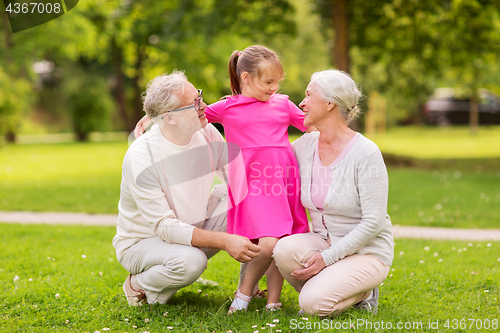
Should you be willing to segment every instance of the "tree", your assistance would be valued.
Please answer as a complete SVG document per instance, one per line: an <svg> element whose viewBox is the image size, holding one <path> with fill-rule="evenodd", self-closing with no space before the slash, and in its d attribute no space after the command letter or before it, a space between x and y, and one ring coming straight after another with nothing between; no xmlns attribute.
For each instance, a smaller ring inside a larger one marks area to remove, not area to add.
<svg viewBox="0 0 500 333"><path fill-rule="evenodd" d="M490 55L498 51L498 21L499 3L492 1L466 0L421 0L417 1L383 0L364 1L358 0L350 0L348 4L347 12L348 28L335 28L335 39L348 34L349 45L349 56L352 74L363 86L366 91L378 91L391 98L388 108L394 118L402 118L407 114L400 109L413 109L413 119L421 122L420 106L445 74L452 69L468 68L477 59L481 62ZM328 14L346 2L342 0L316 0L315 2L326 26L332 26L332 16ZM478 82L477 75L471 75L475 76L474 81Z"/></svg>

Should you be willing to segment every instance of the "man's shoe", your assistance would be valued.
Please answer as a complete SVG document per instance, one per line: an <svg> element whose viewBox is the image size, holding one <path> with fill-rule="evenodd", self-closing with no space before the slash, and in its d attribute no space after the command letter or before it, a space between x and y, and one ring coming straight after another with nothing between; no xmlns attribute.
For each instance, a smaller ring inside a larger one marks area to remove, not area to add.
<svg viewBox="0 0 500 333"><path fill-rule="evenodd" d="M372 314L377 314L378 310L378 307L379 291L377 286L376 288L372 290L372 296L354 305L356 307L360 309L368 311L374 313Z"/></svg>
<svg viewBox="0 0 500 333"><path fill-rule="evenodd" d="M145 290L137 290L132 287L132 274L130 274L125 281L123 285L123 290L130 306L134 306L141 305L140 303L143 301L147 301L147 297L144 291Z"/></svg>

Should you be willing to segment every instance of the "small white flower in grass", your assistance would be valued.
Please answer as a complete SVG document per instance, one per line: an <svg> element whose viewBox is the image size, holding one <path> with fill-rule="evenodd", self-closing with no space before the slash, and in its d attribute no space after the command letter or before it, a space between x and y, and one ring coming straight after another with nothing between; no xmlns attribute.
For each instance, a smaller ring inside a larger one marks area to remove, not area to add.
<svg viewBox="0 0 500 333"><path fill-rule="evenodd" d="M86 257L86 255L80 255L82 256L80 257L85 259Z"/></svg>
<svg viewBox="0 0 500 333"><path fill-rule="evenodd" d="M103 276L103 273L101 272L99 272L99 276Z"/></svg>
<svg viewBox="0 0 500 333"><path fill-rule="evenodd" d="M411 271L410 276L413 276L414 274L414 272L412 272Z"/></svg>
<svg viewBox="0 0 500 333"><path fill-rule="evenodd" d="M104 330L102 331L108 331L111 329L107 327L106 327L102 329Z"/></svg>
<svg viewBox="0 0 500 333"><path fill-rule="evenodd" d="M422 264L426 262L424 260L420 260L420 261L418 262Z"/></svg>
<svg viewBox="0 0 500 333"><path fill-rule="evenodd" d="M259 309L256 309L256 312L259 312Z"/></svg>
<svg viewBox="0 0 500 333"><path fill-rule="evenodd" d="M459 248L457 252L459 253L462 252L461 248L460 250Z"/></svg>
<svg viewBox="0 0 500 333"><path fill-rule="evenodd" d="M252 333L260 333L258 332L260 331L256 330Z"/></svg>
<svg viewBox="0 0 500 333"><path fill-rule="evenodd" d="M424 250L427 251L430 249L427 245L425 248L424 246Z"/></svg>
<svg viewBox="0 0 500 333"><path fill-rule="evenodd" d="M261 327L262 330L265 330L267 328L265 327Z"/></svg>
<svg viewBox="0 0 500 333"><path fill-rule="evenodd" d="M201 293L203 291L201 290L197 290L198 293Z"/></svg>
<svg viewBox="0 0 500 333"><path fill-rule="evenodd" d="M33 305L33 306L36 310L37 306L37 305Z"/></svg>
<svg viewBox="0 0 500 333"><path fill-rule="evenodd" d="M167 329L172 330L173 330L173 327L171 326L167 326Z"/></svg>
<svg viewBox="0 0 500 333"><path fill-rule="evenodd" d="M473 243L468 243L469 248L470 247L473 246Z"/></svg>
<svg viewBox="0 0 500 333"><path fill-rule="evenodd" d="M147 323L151 320L148 318L146 318L145 321Z"/></svg>
<svg viewBox="0 0 500 333"><path fill-rule="evenodd" d="M133 328L137 328L137 326L133 325Z"/></svg>
<svg viewBox="0 0 500 333"><path fill-rule="evenodd" d="M278 323L279 321L279 319L274 319L273 321L274 323Z"/></svg>
<svg viewBox="0 0 500 333"><path fill-rule="evenodd" d="M439 259L438 262L442 262L443 260L444 259Z"/></svg>
<svg viewBox="0 0 500 333"><path fill-rule="evenodd" d="M438 253L436 252L432 255L437 256L438 256Z"/></svg>
<svg viewBox="0 0 500 333"><path fill-rule="evenodd" d="M269 327L276 327L276 324L269 324Z"/></svg>
<svg viewBox="0 0 500 333"><path fill-rule="evenodd" d="M254 328L257 328L257 325L253 325L250 327Z"/></svg>
<svg viewBox="0 0 500 333"><path fill-rule="evenodd" d="M488 244L485 246L490 247L493 245L491 243L486 243Z"/></svg>
<svg viewBox="0 0 500 333"><path fill-rule="evenodd" d="M51 260L51 257L47 257L48 260Z"/></svg>
<svg viewBox="0 0 500 333"><path fill-rule="evenodd" d="M384 284L385 283L381 283L380 286L383 286Z"/></svg>
<svg viewBox="0 0 500 333"><path fill-rule="evenodd" d="M389 277L392 277L393 275L394 274L390 274Z"/></svg>
<svg viewBox="0 0 500 333"><path fill-rule="evenodd" d="M391 271L395 271L394 267L393 269L392 267Z"/></svg>
<svg viewBox="0 0 500 333"><path fill-rule="evenodd" d="M69 320L67 320L66 319L65 324L69 324Z"/></svg>
<svg viewBox="0 0 500 333"><path fill-rule="evenodd" d="M28 281L32 282L33 281L31 277Z"/></svg>
<svg viewBox="0 0 500 333"><path fill-rule="evenodd" d="M58 293L56 293L55 296L55 298L58 298L56 299L60 298L60 294Z"/></svg>
<svg viewBox="0 0 500 333"><path fill-rule="evenodd" d="M497 261L500 261L500 258L498 258Z"/></svg>
<svg viewBox="0 0 500 333"><path fill-rule="evenodd" d="M484 290L485 293L489 293L489 290Z"/></svg>
<svg viewBox="0 0 500 333"><path fill-rule="evenodd" d="M129 318L125 318L124 321L128 322L129 320Z"/></svg>
<svg viewBox="0 0 500 333"><path fill-rule="evenodd" d="M228 330L227 333L232 333L232 330Z"/></svg>
<svg viewBox="0 0 500 333"><path fill-rule="evenodd" d="M441 203L436 204L436 207L434 207L438 210L441 210L443 207Z"/></svg>
<svg viewBox="0 0 500 333"><path fill-rule="evenodd" d="M96 331L93 333L102 333L100 331Z"/></svg>
<svg viewBox="0 0 500 333"><path fill-rule="evenodd" d="M399 255L403 255L404 253L402 250L399 254Z"/></svg>
<svg viewBox="0 0 500 333"><path fill-rule="evenodd" d="M309 319L307 317L303 317L300 319L308 321Z"/></svg>
<svg viewBox="0 0 500 333"><path fill-rule="evenodd" d="M13 280L15 282L19 281L20 280L19 276L16 275Z"/></svg>
<svg viewBox="0 0 500 333"><path fill-rule="evenodd" d="M464 247L462 250L463 251L467 251L467 248Z"/></svg>
<svg viewBox="0 0 500 333"><path fill-rule="evenodd" d="M168 317L168 312L164 312L163 315L164 317Z"/></svg>

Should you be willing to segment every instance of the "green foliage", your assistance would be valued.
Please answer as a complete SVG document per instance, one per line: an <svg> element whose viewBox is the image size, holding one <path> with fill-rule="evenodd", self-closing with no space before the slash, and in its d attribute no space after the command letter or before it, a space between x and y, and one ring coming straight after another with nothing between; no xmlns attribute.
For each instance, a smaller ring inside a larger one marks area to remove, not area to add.
<svg viewBox="0 0 500 333"><path fill-rule="evenodd" d="M283 311L272 313L264 312L265 299L256 299L251 302L248 312L227 316L226 312L237 284L239 264L225 253L220 253L210 260L202 278L217 282L218 287L197 283L182 289L165 305L129 307L123 295L122 284L128 274L116 260L111 241L116 231L114 227L96 227L0 224L0 291L3 296L0 300L0 332L28 331L39 332L85 332L103 331L108 328L110 332L164 332L172 330L176 332L240 332L292 330L291 321L298 323L320 323L321 318L309 317L307 321L298 316L298 293L286 282L282 292ZM395 258L389 275L380 288L379 311L377 315L353 309L333 319L332 324L364 319L373 322L422 322L422 328L405 329L405 332L433 331L427 328L429 321L439 320L441 331L445 331L444 325L447 319L466 319L498 320L498 301L500 265L499 259L500 243L396 239ZM358 330L367 332L374 331L359 325ZM319 330L300 329L304 332L315 332ZM266 324L276 324L273 329Z"/></svg>
<svg viewBox="0 0 500 333"><path fill-rule="evenodd" d="M11 75L0 66L0 135L10 132L16 132L28 110L33 105L34 99L31 82L25 78Z"/></svg>
<svg viewBox="0 0 500 333"><path fill-rule="evenodd" d="M109 115L114 108L114 104L112 100L105 80L96 75L92 76L85 76L78 81L74 87L70 88L67 99L68 110L71 114L73 129L79 141L86 141L90 132L108 129L106 122Z"/></svg>
<svg viewBox="0 0 500 333"><path fill-rule="evenodd" d="M383 93L388 101L388 119L389 125L406 118L413 112L413 117L417 122L420 117L420 106L436 87L446 85L467 87L471 91L483 86L499 86L498 75L494 76L489 70L493 66L498 67L498 53L500 49L500 28L499 21L500 9L497 1L457 0L423 0L417 1L380 0L376 1L349 1L349 37L351 46L350 53L353 77L363 86L366 96L371 90ZM326 27L331 27L331 0L315 0L316 5Z"/></svg>

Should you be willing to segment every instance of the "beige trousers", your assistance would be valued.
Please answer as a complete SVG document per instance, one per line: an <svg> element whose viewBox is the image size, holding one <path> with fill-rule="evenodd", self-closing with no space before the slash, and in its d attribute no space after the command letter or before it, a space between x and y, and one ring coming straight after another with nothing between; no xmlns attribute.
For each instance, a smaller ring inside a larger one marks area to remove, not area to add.
<svg viewBox="0 0 500 333"><path fill-rule="evenodd" d="M198 279L207 267L207 261L219 251L218 249L208 249L167 243L158 237L153 237L139 241L127 250L120 263L129 273L135 275L135 280L146 293L148 303L158 303L163 304L174 295L176 291L193 283ZM227 225L227 201L223 198L218 204L210 218L206 220L202 228L208 230L225 232Z"/></svg>
<svg viewBox="0 0 500 333"><path fill-rule="evenodd" d="M282 275L299 293L299 305L307 314L322 316L333 316L370 296L371 290L380 285L385 279L389 271L390 267L373 255L361 255L355 254L348 256L325 268L307 281L296 280L290 276L292 271L304 268L303 264L313 255L329 248L330 244L321 237L315 234L309 233L307 234L297 234L282 238L274 248L274 259Z"/></svg>

